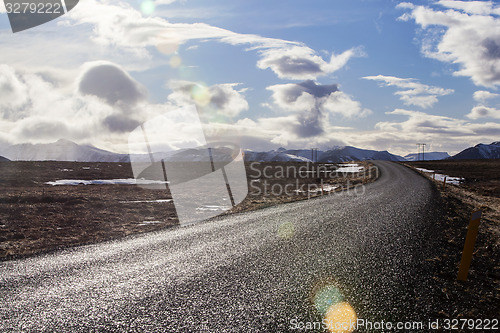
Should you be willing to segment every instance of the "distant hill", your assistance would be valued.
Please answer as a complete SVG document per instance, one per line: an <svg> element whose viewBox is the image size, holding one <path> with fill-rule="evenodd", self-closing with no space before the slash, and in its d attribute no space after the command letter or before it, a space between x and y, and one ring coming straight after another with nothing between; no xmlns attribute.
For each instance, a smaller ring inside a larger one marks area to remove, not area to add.
<svg viewBox="0 0 500 333"><path fill-rule="evenodd" d="M2 156L0 156L0 162L10 161L10 160Z"/></svg>
<svg viewBox="0 0 500 333"><path fill-rule="evenodd" d="M307 158L298 155L286 153L282 151L278 150L266 152L256 152L247 150L245 153L245 161L272 162L310 162L311 160Z"/></svg>
<svg viewBox="0 0 500 333"><path fill-rule="evenodd" d="M68 140L61 139L56 142L47 144L19 144L9 146L0 150L0 154L9 160L36 161L52 160L59 161L96 162L129 162L131 158L136 162L149 162L150 156L146 154L139 154L130 156L126 154L120 154L100 149L90 145L80 145ZM318 150L313 161L328 163L346 162L356 160L373 160L406 161L403 157L384 151L369 150L348 146L336 147L323 151ZM245 161L274 162L310 162L312 158L311 149L290 149L281 148L265 152L245 151ZM153 153L154 160L177 161L208 161L209 157L205 148L200 147L180 150L166 153L158 152ZM212 153L213 160L225 160L233 153L214 149Z"/></svg>
<svg viewBox="0 0 500 333"><path fill-rule="evenodd" d="M440 160L445 159L450 157L450 155L446 152L425 152L423 160L424 159L428 161L431 160ZM421 153L419 158L419 155L420 154L412 153L414 154L409 154L403 157L408 161L416 161L420 158L421 159L422 159L422 155Z"/></svg>
<svg viewBox="0 0 500 333"><path fill-rule="evenodd" d="M89 145L80 145L68 140L61 139L54 143L42 144L32 144L28 143L9 146L1 150L0 154L11 160L26 161L42 161L47 160L64 161L87 162L125 162L130 160L128 154L119 154L100 149Z"/></svg>
<svg viewBox="0 0 500 333"><path fill-rule="evenodd" d="M402 156L394 155L386 151L380 151L360 149L354 147L346 146L344 147L334 147L325 151L317 151L317 156L314 160L318 162L329 163L334 163L358 160L378 160L401 161L405 160ZM259 152L245 151L245 160L250 161L298 161L305 162L313 160L311 149L288 150L284 148L279 148L279 149L266 152Z"/></svg>
<svg viewBox="0 0 500 333"><path fill-rule="evenodd" d="M500 158L500 141L489 144L479 144L473 147L468 148L453 156L449 159L496 159Z"/></svg>

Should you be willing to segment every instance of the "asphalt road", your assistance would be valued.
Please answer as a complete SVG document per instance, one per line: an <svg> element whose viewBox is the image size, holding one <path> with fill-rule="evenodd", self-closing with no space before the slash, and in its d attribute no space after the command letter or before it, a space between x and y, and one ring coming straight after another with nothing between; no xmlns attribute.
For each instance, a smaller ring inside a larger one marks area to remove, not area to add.
<svg viewBox="0 0 500 333"><path fill-rule="evenodd" d="M432 298L428 287L430 279L425 262L428 240L432 235L435 196L428 181L405 167L389 162L377 162L381 172L380 178L357 193L348 192L215 219L197 224L110 242L76 248L30 258L0 263L0 331L114 332L119 331L160 332L195 331L216 332L283 332L292 330L291 322L322 321L321 306L317 286L335 285L360 318L386 321L427 320ZM325 296L333 290L326 287Z"/></svg>

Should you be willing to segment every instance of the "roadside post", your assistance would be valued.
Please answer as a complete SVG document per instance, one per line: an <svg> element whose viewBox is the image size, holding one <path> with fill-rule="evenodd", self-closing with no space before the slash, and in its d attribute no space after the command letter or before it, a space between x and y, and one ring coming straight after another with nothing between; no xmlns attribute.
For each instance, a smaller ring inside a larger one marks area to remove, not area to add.
<svg viewBox="0 0 500 333"><path fill-rule="evenodd" d="M475 243L482 214L482 209L479 209L472 214L467 233L458 274L458 280L465 281L467 280L468 273L472 258Z"/></svg>
<svg viewBox="0 0 500 333"><path fill-rule="evenodd" d="M443 190L445 190L447 177L446 175L443 180Z"/></svg>

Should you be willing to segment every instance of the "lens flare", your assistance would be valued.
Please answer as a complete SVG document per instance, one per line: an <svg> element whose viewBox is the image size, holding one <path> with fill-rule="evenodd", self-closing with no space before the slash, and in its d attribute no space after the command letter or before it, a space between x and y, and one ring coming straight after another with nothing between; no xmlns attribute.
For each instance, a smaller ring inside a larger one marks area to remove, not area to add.
<svg viewBox="0 0 500 333"><path fill-rule="evenodd" d="M207 87L198 83L191 88L191 95L194 100L195 100L196 104L203 107L209 104L211 100L211 96L209 91Z"/></svg>
<svg viewBox="0 0 500 333"><path fill-rule="evenodd" d="M353 332L355 328L355 324L357 320L357 316L355 311L349 303L345 302L341 302L330 307L323 321L326 322L329 332L336 333L349 333Z"/></svg>
<svg viewBox="0 0 500 333"><path fill-rule="evenodd" d="M175 55L171 57L169 63L172 68L176 68L180 67L182 63L182 59L179 56Z"/></svg>
<svg viewBox="0 0 500 333"><path fill-rule="evenodd" d="M327 284L318 290L313 297L313 304L317 311L323 315L327 313L331 307L343 301L344 297L340 291L337 287L331 284Z"/></svg>
<svg viewBox="0 0 500 333"><path fill-rule="evenodd" d="M280 238L284 239L288 239L292 238L295 232L295 228L293 223L289 222L284 222L286 223L282 223L278 228L278 232L277 233Z"/></svg>
<svg viewBox="0 0 500 333"><path fill-rule="evenodd" d="M176 53L178 51L179 45L177 42L173 41L160 41L159 43L158 41L157 47L158 51L166 55L168 55Z"/></svg>
<svg viewBox="0 0 500 333"><path fill-rule="evenodd" d="M142 2L140 6L142 13L146 15L151 15L155 10L155 6L153 1L149 0L146 0Z"/></svg>
<svg viewBox="0 0 500 333"><path fill-rule="evenodd" d="M312 290L310 296L310 300L315 309L320 313L324 320L323 321L327 326L329 332L336 333L348 333L353 332L356 326L357 318L356 312L350 304L346 301L339 285L334 278L330 277L318 281Z"/></svg>

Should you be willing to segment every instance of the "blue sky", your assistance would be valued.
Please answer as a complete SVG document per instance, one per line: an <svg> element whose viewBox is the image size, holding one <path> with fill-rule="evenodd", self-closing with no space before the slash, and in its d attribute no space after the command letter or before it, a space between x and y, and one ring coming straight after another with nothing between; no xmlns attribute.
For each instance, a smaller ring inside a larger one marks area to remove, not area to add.
<svg viewBox="0 0 500 333"><path fill-rule="evenodd" d="M343 145L390 151L399 154L415 153L417 141L428 143L431 150L455 153L472 145L500 140L500 6L490 1L390 1L386 0L236 1L166 0L148 1L86 0L80 2L71 12L49 23L15 34L11 32L5 9L0 6L0 88L0 144L28 142L51 142L63 137L78 142L122 152L127 151L127 135L142 122L185 105L196 104L208 133L238 132L240 145L247 149L266 150L283 146L289 148L329 147Z"/></svg>

